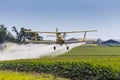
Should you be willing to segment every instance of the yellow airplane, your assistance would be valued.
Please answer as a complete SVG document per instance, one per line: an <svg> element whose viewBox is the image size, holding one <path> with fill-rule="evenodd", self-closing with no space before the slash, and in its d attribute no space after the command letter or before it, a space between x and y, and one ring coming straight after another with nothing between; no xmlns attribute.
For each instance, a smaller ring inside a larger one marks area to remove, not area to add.
<svg viewBox="0 0 120 80"><path fill-rule="evenodd" d="M65 38L66 34L76 33L80 33L84 32L84 35L83 42L85 42L86 34L88 32L94 32L98 30L90 30L82 31L78 31L64 32L60 32L59 33L58 28L56 28L56 32L50 32L36 31L24 31L30 33L34 33L34 42L37 42L37 33L51 34L56 34L56 42L54 43L59 44L62 46L62 44L63 44L67 45L66 44ZM54 50L56 50L56 46L54 46ZM69 47L69 46L66 46L68 51ZM39 42L43 42L45 41L41 41Z"/></svg>

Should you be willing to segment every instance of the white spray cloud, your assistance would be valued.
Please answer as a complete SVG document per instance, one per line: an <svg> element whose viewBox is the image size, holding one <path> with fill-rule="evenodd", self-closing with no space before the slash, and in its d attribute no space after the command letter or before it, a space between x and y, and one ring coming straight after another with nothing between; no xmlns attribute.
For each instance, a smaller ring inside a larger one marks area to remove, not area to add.
<svg viewBox="0 0 120 80"><path fill-rule="evenodd" d="M59 55L64 53L68 51L66 48L66 47L67 46L63 45L64 46L56 45L56 49L55 51L53 48L55 45L53 45L49 44L51 45L45 44L31 44L33 43L27 44L23 44L21 45L13 43L6 43L6 47L7 48L3 49L3 46L5 46L5 44L0 45L0 50L1 48L0 53L0 61L6 60L10 60L23 59L28 59L39 58L43 56L50 55ZM85 44L83 43L73 43L75 44L71 44L67 45L71 48L69 50L71 49L82 44Z"/></svg>

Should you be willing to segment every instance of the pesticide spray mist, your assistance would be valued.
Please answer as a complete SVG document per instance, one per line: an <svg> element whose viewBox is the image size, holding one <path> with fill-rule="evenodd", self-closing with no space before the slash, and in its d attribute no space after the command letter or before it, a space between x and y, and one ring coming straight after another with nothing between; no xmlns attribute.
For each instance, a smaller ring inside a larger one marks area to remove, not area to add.
<svg viewBox="0 0 120 80"><path fill-rule="evenodd" d="M23 59L27 59L40 58L47 55L54 55L54 56L62 54L77 46L84 44L85 43L77 43L67 45L71 48L68 50L67 50L65 45L61 46L59 45L55 45L49 44L51 45L45 44L36 44L32 43L28 44L21 44L21 45L13 43L3 43L5 44L1 44L0 47L0 61L6 60L10 60ZM56 46L56 50L53 49L54 46Z"/></svg>

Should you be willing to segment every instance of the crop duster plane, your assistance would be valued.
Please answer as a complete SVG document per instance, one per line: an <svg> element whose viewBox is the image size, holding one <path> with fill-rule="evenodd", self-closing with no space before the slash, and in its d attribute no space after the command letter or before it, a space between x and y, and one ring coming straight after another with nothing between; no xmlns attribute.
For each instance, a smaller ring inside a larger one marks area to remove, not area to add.
<svg viewBox="0 0 120 80"><path fill-rule="evenodd" d="M66 45L68 43L65 41L66 34L79 33L84 33L83 43L84 41L85 43L86 33L89 32L94 32L98 30L92 30L80 31L76 31L64 32L60 32L59 33L58 28L56 28L56 32L50 32L36 31L30 31L32 30L28 31L30 30L24 32L30 33L34 33L34 41L32 42L37 42L37 33L51 34L55 34L56 36L56 42L54 43L59 44L62 46L64 43L66 46L67 50L69 49L69 46ZM56 46L54 46L54 50L56 50ZM45 43L44 41L40 41L40 42L44 42Z"/></svg>

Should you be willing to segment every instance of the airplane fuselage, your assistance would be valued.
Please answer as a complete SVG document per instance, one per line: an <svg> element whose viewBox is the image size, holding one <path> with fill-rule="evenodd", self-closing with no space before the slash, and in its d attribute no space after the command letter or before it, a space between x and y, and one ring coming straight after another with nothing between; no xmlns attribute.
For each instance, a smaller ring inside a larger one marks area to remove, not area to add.
<svg viewBox="0 0 120 80"><path fill-rule="evenodd" d="M65 43L64 39L62 34L58 32L57 34L56 32L56 43L61 45Z"/></svg>

